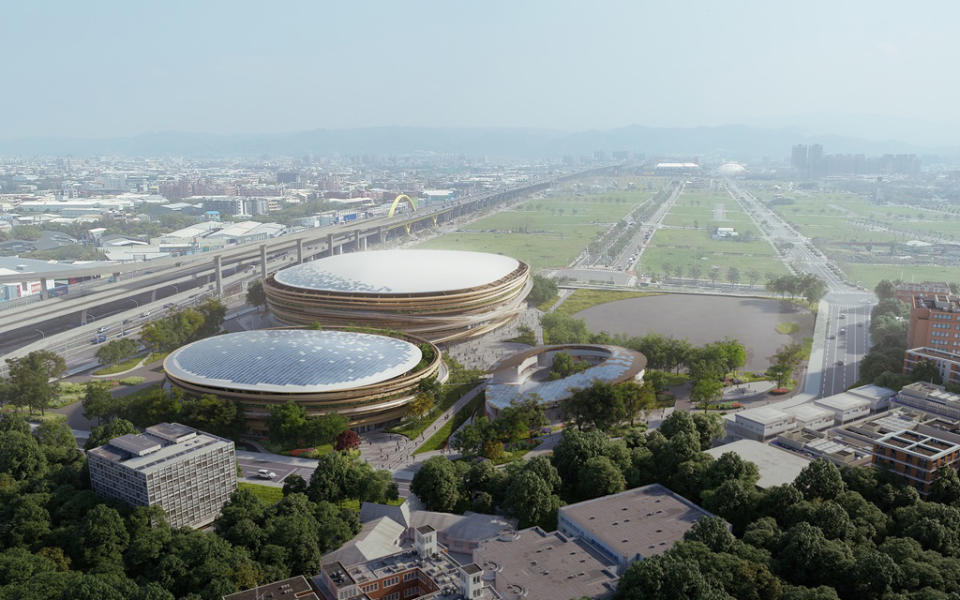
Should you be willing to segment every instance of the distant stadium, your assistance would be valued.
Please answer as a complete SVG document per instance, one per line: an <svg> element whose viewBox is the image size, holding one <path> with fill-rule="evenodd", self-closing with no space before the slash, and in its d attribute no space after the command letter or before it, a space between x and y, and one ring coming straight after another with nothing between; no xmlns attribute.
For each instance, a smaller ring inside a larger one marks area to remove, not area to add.
<svg viewBox="0 0 960 600"><path fill-rule="evenodd" d="M511 257L478 252L415 249L359 252L332 256L285 269L267 278L265 285L268 307L277 318L286 323L304 325L318 322L323 325L370 327L403 331L436 343L454 342L481 335L508 323L524 310L523 302L532 285L528 265Z"/></svg>
<svg viewBox="0 0 960 600"><path fill-rule="evenodd" d="M355 430L362 431L401 419L406 410L406 406L416 393L419 382L432 377L445 378L439 350L431 343L407 336L399 337L333 330L271 329L226 334L204 339L179 348L166 358L163 365L168 379L174 385L194 394L213 394L238 401L251 432L265 433L271 407L292 400L303 406L311 416L335 412L347 417Z"/></svg>

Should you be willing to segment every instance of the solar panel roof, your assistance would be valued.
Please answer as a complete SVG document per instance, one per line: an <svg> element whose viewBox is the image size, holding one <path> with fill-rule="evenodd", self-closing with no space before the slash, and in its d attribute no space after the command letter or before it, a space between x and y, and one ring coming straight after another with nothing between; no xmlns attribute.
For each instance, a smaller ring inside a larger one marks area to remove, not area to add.
<svg viewBox="0 0 960 600"><path fill-rule="evenodd" d="M339 331L291 330L261 330L226 334L198 341L176 350L165 360L165 367L172 377L201 385L230 387L235 389L295 393L336 391L378 383L400 375L414 368L423 356L418 346L402 340L385 336Z"/></svg>
<svg viewBox="0 0 960 600"><path fill-rule="evenodd" d="M335 255L285 269L275 274L275 281L281 284L304 289L343 292L374 293L413 293L436 292L472 288L489 284L508 275L519 267L520 262L513 258L496 254L476 252L418 249L395 249L393 250L359 252Z"/></svg>

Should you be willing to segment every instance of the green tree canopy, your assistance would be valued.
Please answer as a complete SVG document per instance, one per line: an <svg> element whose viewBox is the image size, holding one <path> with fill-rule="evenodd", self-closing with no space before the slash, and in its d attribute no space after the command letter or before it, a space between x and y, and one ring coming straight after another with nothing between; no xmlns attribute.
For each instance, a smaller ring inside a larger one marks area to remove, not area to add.
<svg viewBox="0 0 960 600"><path fill-rule="evenodd" d="M59 394L60 388L58 380L66 370L66 364L63 358L52 352L44 350L30 352L24 357L16 359L7 359L9 393L13 399L13 403L18 406L26 406L33 410L39 410L43 415L46 409Z"/></svg>

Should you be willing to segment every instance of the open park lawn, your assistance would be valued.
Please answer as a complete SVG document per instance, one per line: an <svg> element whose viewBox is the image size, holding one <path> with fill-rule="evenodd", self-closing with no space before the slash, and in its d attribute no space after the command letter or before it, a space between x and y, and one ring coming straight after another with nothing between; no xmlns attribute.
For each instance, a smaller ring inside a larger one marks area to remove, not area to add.
<svg viewBox="0 0 960 600"><path fill-rule="evenodd" d="M660 276L669 275L707 280L715 266L719 274L718 281L729 281L730 268L734 266L739 276L739 283L761 283L769 277L788 273L772 246L764 239L747 214L742 211L736 201L723 190L710 190L694 189L684 191L664 220L664 227L655 233L638 266L638 272ZM713 240L712 233L715 227L733 227L739 235L736 239Z"/></svg>
<svg viewBox="0 0 960 600"><path fill-rule="evenodd" d="M760 200L773 201L771 207L800 232L811 239L841 266L849 281L871 290L880 279L903 279L907 281L935 280L953 282L960 282L960 266L943 266L944 258L934 248L912 247L905 244L922 236L932 236L946 240L960 241L960 216L951 212L898 205L876 203L862 195L844 192L801 190L784 191L769 185L752 183L749 188Z"/></svg>
<svg viewBox="0 0 960 600"><path fill-rule="evenodd" d="M566 189L554 195L533 199L517 206L467 224L460 231L428 240L416 246L422 248L484 251L512 256L528 263L535 270L546 267L562 267L570 263L596 236L614 224L651 196L651 192L644 190L617 190L594 193L589 188L584 191Z"/></svg>

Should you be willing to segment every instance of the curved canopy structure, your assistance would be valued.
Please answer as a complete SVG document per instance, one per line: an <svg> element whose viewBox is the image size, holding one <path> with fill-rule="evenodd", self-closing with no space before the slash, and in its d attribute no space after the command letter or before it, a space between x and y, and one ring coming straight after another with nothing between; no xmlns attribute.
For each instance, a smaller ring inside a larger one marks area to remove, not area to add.
<svg viewBox="0 0 960 600"><path fill-rule="evenodd" d="M281 320L293 324L307 324L318 322L324 325L361 326L400 330L437 342L451 342L479 335L509 322L523 310L523 301L531 287L529 267L517 259L496 254L460 251L399 249L335 255L280 271L266 280L265 287L269 309Z"/></svg>
<svg viewBox="0 0 960 600"><path fill-rule="evenodd" d="M265 430L271 406L293 400L304 406L311 416L335 411L348 417L354 427L362 428L395 420L402 416L420 381L440 374L440 351L430 343L417 339L335 330L271 329L226 334L204 339L179 348L164 360L164 369L169 380L178 387L196 394L212 394L238 400L252 430Z"/></svg>

